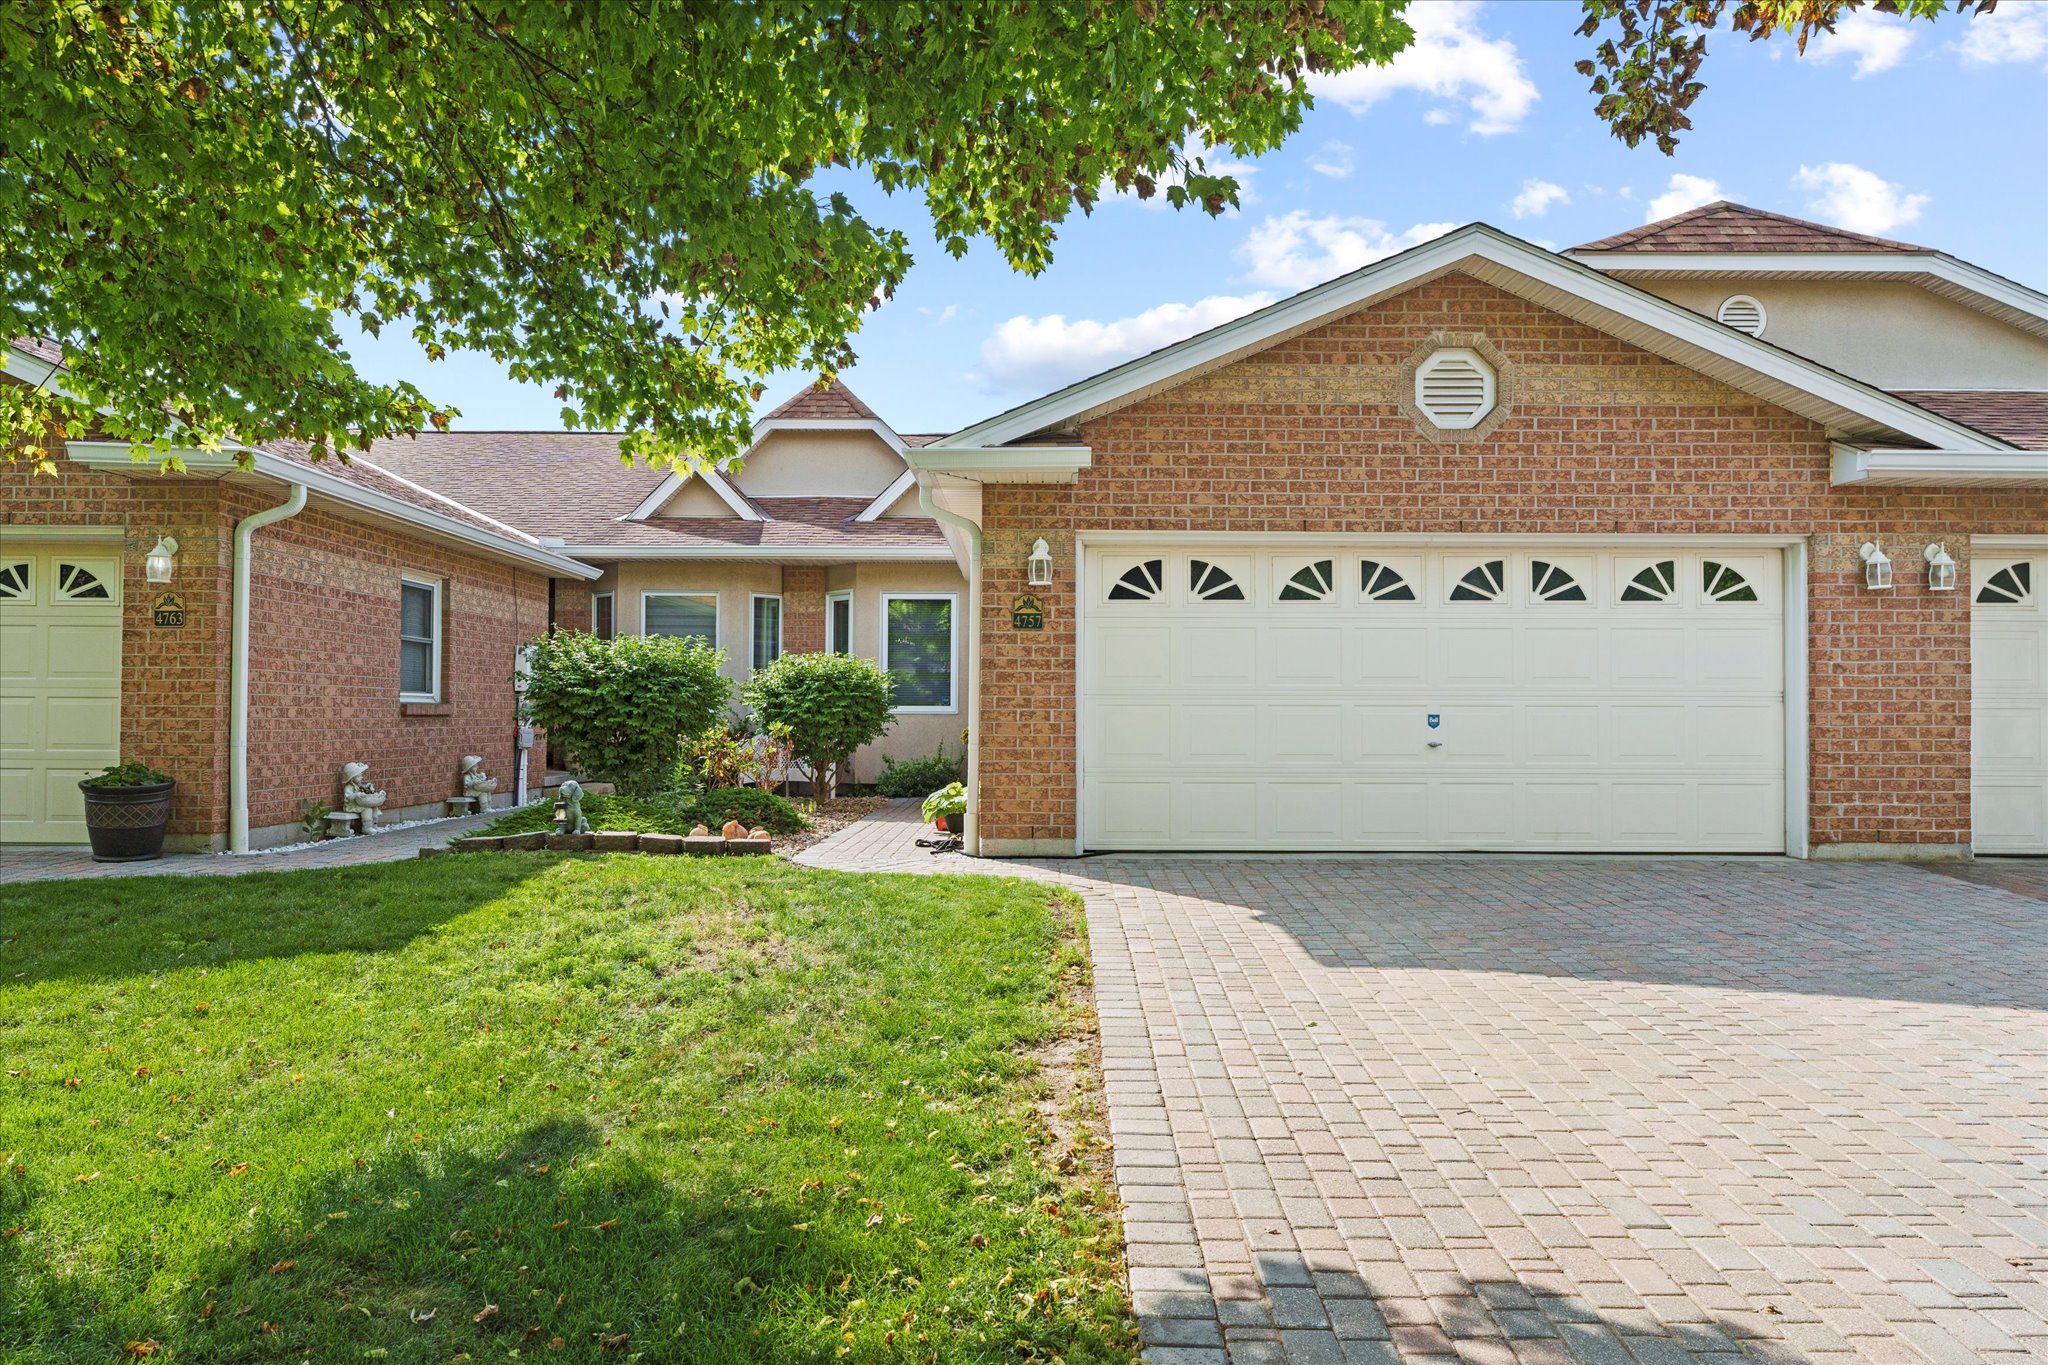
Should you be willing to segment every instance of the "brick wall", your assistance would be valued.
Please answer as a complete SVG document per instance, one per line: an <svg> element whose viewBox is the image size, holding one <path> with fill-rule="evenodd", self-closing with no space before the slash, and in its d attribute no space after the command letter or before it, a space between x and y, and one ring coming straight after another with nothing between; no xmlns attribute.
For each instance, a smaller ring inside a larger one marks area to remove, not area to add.
<svg viewBox="0 0 2048 1365"><path fill-rule="evenodd" d="M511 791L516 766L513 667L517 645L543 632L547 624L548 580L544 575L341 518L317 508L258 532L252 567L251 829L294 822L308 799L339 806L340 767L351 760L368 762L371 780L388 793L387 809L434 803L457 793L461 756L479 754L504 793ZM442 579L443 704L402 707L398 700L398 636L401 573ZM277 500L265 490L230 489L222 501L226 524Z"/></svg>
<svg viewBox="0 0 2048 1365"><path fill-rule="evenodd" d="M1085 425L1095 463L1072 485L994 485L984 490L985 557L979 821L985 839L1070 840L1075 832L1074 533L1096 531L1505 534L1787 534L1811 538L1811 833L1816 844L1961 844L1969 841L1969 595L1926 593L1916 552L1942 540L1964 562L1971 535L2037 533L2048 528L2048 498L2028 490L1834 489L1825 434L1816 425L1473 279L1454 274ZM1425 346L1477 336L1502 359L1502 410L1477 439L1434 437L1402 411L1403 369ZM1046 537L1059 565L1042 633L1010 632L1005 615L1034 536ZM1854 547L1876 535L1899 561L1898 588L1886 596L1867 593Z"/></svg>
<svg viewBox="0 0 2048 1365"><path fill-rule="evenodd" d="M169 833L182 844L202 839L223 824L226 798L227 651L230 547L219 522L219 485L212 480L94 472L60 457L57 476L35 475L24 465L0 463L0 539L9 527L83 527L119 529L122 536L122 625L121 752L124 760L143 761L176 778ZM151 606L164 588L145 582L143 558L164 534L180 541L174 581L169 585L187 604L186 624L180 629L154 627Z"/></svg>

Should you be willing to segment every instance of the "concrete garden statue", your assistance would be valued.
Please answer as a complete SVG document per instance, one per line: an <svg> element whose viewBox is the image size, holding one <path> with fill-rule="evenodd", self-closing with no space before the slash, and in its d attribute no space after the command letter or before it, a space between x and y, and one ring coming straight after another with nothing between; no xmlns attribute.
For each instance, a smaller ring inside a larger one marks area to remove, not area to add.
<svg viewBox="0 0 2048 1365"><path fill-rule="evenodd" d="M463 796L471 798L475 809L482 810L488 806L489 797L496 790L497 780L487 775L481 767L483 760L479 755L467 755L462 758L461 784Z"/></svg>
<svg viewBox="0 0 2048 1365"><path fill-rule="evenodd" d="M561 818L562 832L574 835L589 834L591 830L582 808L583 790L577 781L570 779L561 783L560 794L563 804L563 813Z"/></svg>
<svg viewBox="0 0 2048 1365"><path fill-rule="evenodd" d="M362 762L351 762L343 766L342 806L344 811L357 815L359 832L368 833L375 827L376 812L386 803L387 794L368 782L366 776L368 765Z"/></svg>

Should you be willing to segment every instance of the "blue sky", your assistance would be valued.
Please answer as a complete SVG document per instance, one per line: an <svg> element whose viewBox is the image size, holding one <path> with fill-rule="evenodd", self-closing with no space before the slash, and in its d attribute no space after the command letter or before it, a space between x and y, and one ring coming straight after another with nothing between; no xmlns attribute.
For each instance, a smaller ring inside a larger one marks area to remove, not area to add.
<svg viewBox="0 0 2048 1365"><path fill-rule="evenodd" d="M1034 279L1015 274L986 242L956 262L936 246L917 199L852 188L862 211L909 234L918 262L899 294L865 323L846 382L900 431L948 431L1469 221L1482 220L1547 246L1568 247L1719 197L1939 248L2036 288L2048 288L2048 0L2008 0L1990 17L1915 23L1859 12L1799 56L1788 41L1756 44L1722 31L1709 37L1705 93L1676 157L1622 146L1596 118L1573 61L1585 54L1577 0L1419 0L1408 13L1420 41L1388 70L1333 77L1289 143L1239 171L1245 205L1222 218L1113 199L1062 227L1054 266ZM488 357L461 354L431 365L402 335L353 343L356 362L373 379L409 378L434 398L462 408L457 428L557 428L559 406L542 387L517 385ZM804 376L772 376L763 408L790 396Z"/></svg>

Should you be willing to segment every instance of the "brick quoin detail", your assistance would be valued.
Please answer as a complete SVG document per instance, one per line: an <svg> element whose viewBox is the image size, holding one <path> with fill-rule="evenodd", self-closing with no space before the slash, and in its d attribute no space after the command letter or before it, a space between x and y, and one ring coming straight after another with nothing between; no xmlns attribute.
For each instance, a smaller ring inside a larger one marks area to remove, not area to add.
<svg viewBox="0 0 2048 1365"><path fill-rule="evenodd" d="M2035 490L1833 488L1826 434L1818 425L1464 275L1454 273L1083 426L1094 460L1073 485L1004 485L985 488L979 822L987 839L1072 839L1076 829L1075 534L1125 531L1339 534L1792 535L1810 545L1810 833L1814 844L1967 844L1970 838L1970 594L1926 592L1918 547L1941 540L1964 562L1971 536L2048 532L2048 499ZM1481 334L1513 370L1508 408L1483 441L1436 441L1400 410L1401 364L1436 333ZM1011 632L1005 615L1033 537L1045 536L1061 568L1054 588L1034 590L1047 608L1044 632ZM1876 536L1902 566L1892 593L1868 593L1854 547Z"/></svg>

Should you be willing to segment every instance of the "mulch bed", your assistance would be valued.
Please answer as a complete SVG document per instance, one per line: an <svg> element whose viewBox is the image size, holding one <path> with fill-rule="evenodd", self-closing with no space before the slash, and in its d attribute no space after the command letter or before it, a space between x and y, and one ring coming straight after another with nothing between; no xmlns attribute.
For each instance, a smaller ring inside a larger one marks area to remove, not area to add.
<svg viewBox="0 0 2048 1365"><path fill-rule="evenodd" d="M809 829L794 835L776 835L772 842L772 853L785 857L791 856L819 842L842 829L889 806L892 798L876 797L847 797L823 804L805 814L812 824Z"/></svg>

